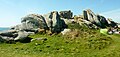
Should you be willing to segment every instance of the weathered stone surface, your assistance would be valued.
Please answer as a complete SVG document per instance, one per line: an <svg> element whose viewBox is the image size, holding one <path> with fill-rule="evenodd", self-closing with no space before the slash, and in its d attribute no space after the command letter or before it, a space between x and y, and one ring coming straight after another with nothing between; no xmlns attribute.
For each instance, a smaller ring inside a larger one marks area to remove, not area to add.
<svg viewBox="0 0 120 57"><path fill-rule="evenodd" d="M89 9L83 11L84 19L89 21L98 26L102 26L96 15Z"/></svg>
<svg viewBox="0 0 120 57"><path fill-rule="evenodd" d="M117 26L117 23L112 20L113 19L108 18L107 21L109 25L109 26L113 27Z"/></svg>
<svg viewBox="0 0 120 57"><path fill-rule="evenodd" d="M105 28L107 26L109 26L107 21L105 17L103 16L97 15L98 18L102 26L100 27Z"/></svg>
<svg viewBox="0 0 120 57"><path fill-rule="evenodd" d="M17 24L19 25L13 26L9 29L14 30L20 30L20 28L21 24Z"/></svg>
<svg viewBox="0 0 120 57"><path fill-rule="evenodd" d="M85 19L83 19L85 18L81 15L77 16L74 16L74 22L79 23L80 26L85 26L89 28L95 28L93 29L98 28L97 26L90 21Z"/></svg>
<svg viewBox="0 0 120 57"><path fill-rule="evenodd" d="M0 32L0 42L11 41L13 41L15 37L19 36L18 35L17 32L19 31L16 30L8 30Z"/></svg>
<svg viewBox="0 0 120 57"><path fill-rule="evenodd" d="M0 43L5 41L0 35Z"/></svg>
<svg viewBox="0 0 120 57"><path fill-rule="evenodd" d="M30 14L22 18L21 24L17 25L11 29L22 30L28 30L35 29L39 28L46 29L48 28L45 20L43 16L42 15L34 14Z"/></svg>
<svg viewBox="0 0 120 57"><path fill-rule="evenodd" d="M86 9L88 10L84 10L83 13L84 18L83 19L91 22L93 24L91 26L97 27L96 26L100 28L105 28L111 26L112 27L116 26L116 22L109 20L111 19L105 20L107 19L103 16L94 14L90 9ZM85 21L86 24L90 22L88 22L86 23Z"/></svg>
<svg viewBox="0 0 120 57"><path fill-rule="evenodd" d="M14 40L23 40L27 38L29 34L29 33L24 31L20 31L19 30L18 35Z"/></svg>
<svg viewBox="0 0 120 57"><path fill-rule="evenodd" d="M73 15L73 11L72 13L71 10L67 10L69 11L60 11L59 14L60 12L60 17L63 18L67 19L71 19Z"/></svg>
<svg viewBox="0 0 120 57"><path fill-rule="evenodd" d="M45 15L44 14L45 19L50 31L55 32L59 32L64 29L64 25L65 25L64 21L60 19L60 16L57 11L52 11L54 12L49 13Z"/></svg>
<svg viewBox="0 0 120 57"><path fill-rule="evenodd" d="M84 16L82 15L77 15L79 16L76 15L74 15L73 19L74 17L75 21L84 20Z"/></svg>
<svg viewBox="0 0 120 57"><path fill-rule="evenodd" d="M120 28L120 23L117 24L118 28Z"/></svg>
<svg viewBox="0 0 120 57"><path fill-rule="evenodd" d="M76 21L73 19L62 19L65 23L66 24L74 23Z"/></svg>
<svg viewBox="0 0 120 57"><path fill-rule="evenodd" d="M38 40L42 40L46 41L48 39L46 38L35 38L30 40L32 41L30 42Z"/></svg>
<svg viewBox="0 0 120 57"><path fill-rule="evenodd" d="M64 35L71 32L71 29L65 29L61 32L62 34L63 35Z"/></svg>
<svg viewBox="0 0 120 57"><path fill-rule="evenodd" d="M95 28L93 29L99 28L97 26L89 21L85 20L83 20L83 22L86 26L87 25L88 28ZM82 25L82 24L81 23L81 25Z"/></svg>
<svg viewBox="0 0 120 57"><path fill-rule="evenodd" d="M28 35L34 35L36 33L34 32L27 32Z"/></svg>
<svg viewBox="0 0 120 57"><path fill-rule="evenodd" d="M52 18L52 12L44 15L43 15L47 24L48 27L51 31L53 23Z"/></svg>
<svg viewBox="0 0 120 57"><path fill-rule="evenodd" d="M60 32L66 27L65 24L64 20L60 19L60 16L57 11L54 11L48 14L44 15L44 18L42 15L34 14L30 14L22 18L21 24L15 26L10 29L13 30L12 32L11 31L9 32L10 31L5 32L1 32L0 35L1 37L2 35L2 38L6 40L10 39L11 41L11 39L14 40L22 40L27 38L28 36L29 35L34 34L39 31L40 32L39 28L40 29L44 29L44 31L49 30L52 32L50 33L58 32L56 33ZM18 32L13 32L15 31L14 30L16 31Z"/></svg>
<svg viewBox="0 0 120 57"><path fill-rule="evenodd" d="M74 22L79 23L81 25L87 22L84 22L88 20L85 20L82 15L77 16L76 14L74 17ZM92 23L90 21L88 21L88 22Z"/></svg>
<svg viewBox="0 0 120 57"><path fill-rule="evenodd" d="M6 30L8 31L4 31L0 32L1 37L2 36L13 37L16 35L13 33L17 33L19 31L15 30Z"/></svg>
<svg viewBox="0 0 120 57"><path fill-rule="evenodd" d="M1 38L5 41L13 41L14 39L15 38L11 37L2 36Z"/></svg>
<svg viewBox="0 0 120 57"><path fill-rule="evenodd" d="M32 32L28 32L22 31L11 30L7 30L9 31L0 32L0 42L10 41L19 40L20 41L28 38L28 35L34 35L36 33Z"/></svg>
<svg viewBox="0 0 120 57"><path fill-rule="evenodd" d="M0 43L9 41L13 41L15 39L13 37L1 36L0 37Z"/></svg>
<svg viewBox="0 0 120 57"><path fill-rule="evenodd" d="M84 25L90 28L103 28L107 26L109 26L113 27L118 26L117 23L109 19L107 21L106 18L103 16L94 14L90 9L88 9L83 11L83 15L76 16L72 17L73 15L73 14L70 10L68 11L62 11L58 13L57 11L54 11L44 15L34 14L30 14L22 18L21 22L22 23L11 28L11 30L0 32L0 42L5 41L13 41L20 40L20 41L25 39L25 41L28 40L28 41L31 40L27 38L29 38L28 35L32 35L36 33L37 32L44 32L50 35L52 35L54 33L60 33L60 31L63 35L67 34L66 35L71 37L69 38L74 38L79 36L80 33L79 32L81 31L77 30L73 31L70 33L68 33L72 30L68 29L64 29L68 27L67 26L66 24L73 23L79 23L81 27L83 25L84 27ZM38 38L36 39L32 39L35 40L42 40Z"/></svg>

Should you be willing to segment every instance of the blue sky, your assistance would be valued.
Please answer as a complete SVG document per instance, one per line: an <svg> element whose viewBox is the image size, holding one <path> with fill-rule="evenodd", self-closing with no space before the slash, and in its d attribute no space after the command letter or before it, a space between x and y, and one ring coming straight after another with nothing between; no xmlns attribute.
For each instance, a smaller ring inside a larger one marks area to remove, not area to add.
<svg viewBox="0 0 120 57"><path fill-rule="evenodd" d="M82 14L82 11L86 9L90 9L96 13L100 14L108 18L109 17L118 22L120 22L120 2L119 4L120 0L0 0L0 27L6 27L13 26L19 24L20 24L21 18L22 17L23 17L28 14L33 13L41 14L45 14L51 11L55 10L56 11L67 10L71 10L75 13L73 14Z"/></svg>

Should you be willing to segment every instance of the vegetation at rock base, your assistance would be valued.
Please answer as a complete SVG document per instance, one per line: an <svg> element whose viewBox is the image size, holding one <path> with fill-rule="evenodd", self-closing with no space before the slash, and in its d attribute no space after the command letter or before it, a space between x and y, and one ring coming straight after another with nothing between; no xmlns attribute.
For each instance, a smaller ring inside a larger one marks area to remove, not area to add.
<svg viewBox="0 0 120 57"><path fill-rule="evenodd" d="M120 40L119 42L120 38L119 39L120 35L108 35L108 36L100 34L99 31L99 30L85 28L83 25L83 27L81 26L73 26L76 24L70 24L69 23L68 28L72 29L71 34L62 35L60 34L52 34L54 35L42 34L38 33L34 35L30 35L29 37L34 38L45 38L45 40L36 40L29 43L21 43L19 42L11 44L1 43L0 46L0 53L1 57L50 57L48 56L53 57L114 57L112 56L119 57L120 55L120 46L119 48ZM73 34L76 34L74 33L78 34L77 36Z"/></svg>

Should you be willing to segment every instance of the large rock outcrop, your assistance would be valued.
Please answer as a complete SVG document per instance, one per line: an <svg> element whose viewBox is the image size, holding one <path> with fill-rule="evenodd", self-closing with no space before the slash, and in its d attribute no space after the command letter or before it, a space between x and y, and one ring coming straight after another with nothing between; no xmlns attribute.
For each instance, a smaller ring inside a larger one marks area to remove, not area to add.
<svg viewBox="0 0 120 57"><path fill-rule="evenodd" d="M46 31L46 30L51 32L54 33L58 33L62 31L62 29L63 31L65 27L66 29L66 25L64 21L64 20L61 19L60 16L57 11L52 11L54 12L51 12L42 16L43 15L35 14L30 14L26 16L21 19L21 24L15 26L11 28L12 29L4 32L1 32L0 34L1 42L3 38L4 41L15 41L22 40L28 38L29 35L34 34L36 34L34 33L41 31L39 32L44 32L40 30L42 30Z"/></svg>
<svg viewBox="0 0 120 57"><path fill-rule="evenodd" d="M29 31L30 30L41 29L50 30L52 32L60 32L61 31L66 27L64 22L60 17L60 16L57 11L52 11L54 12L51 12L42 16L43 15L34 14L30 14L22 18L21 24L14 27L14 29L21 30L25 30Z"/></svg>
<svg viewBox="0 0 120 57"><path fill-rule="evenodd" d="M23 40L29 38L28 36L32 34L35 34L37 32L42 33L44 32L51 35L51 33L58 33L62 32L63 35L70 32L72 30L68 29L67 30L67 25L70 23L79 23L81 25L87 25L88 28L102 28L109 27L107 26L113 27L117 25L118 24L110 19L107 20L104 16L94 14L90 9L85 10L83 11L83 15L76 16L72 17L73 15L73 14L70 10L68 11L60 11L58 14L58 11L53 11L47 14L42 15L36 14L30 14L26 16L21 19L21 24L17 25L13 27L9 30L1 32L0 33L0 42L9 41L16 41ZM76 31L77 33L72 32L74 33L71 34L77 35L78 31Z"/></svg>

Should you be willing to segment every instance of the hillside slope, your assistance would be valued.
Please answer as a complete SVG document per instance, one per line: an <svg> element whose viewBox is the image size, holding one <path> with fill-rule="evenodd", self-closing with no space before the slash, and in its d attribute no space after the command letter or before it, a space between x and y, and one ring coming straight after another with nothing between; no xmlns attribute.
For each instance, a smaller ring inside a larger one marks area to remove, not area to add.
<svg viewBox="0 0 120 57"><path fill-rule="evenodd" d="M36 40L29 43L21 43L19 42L10 44L8 43L9 44L4 43L0 44L0 53L1 57L49 57L47 56L54 57L114 57L112 56L119 57L120 55L120 45L119 47L120 41L119 42L120 38L120 35L103 35L99 33L99 30L89 29L88 29L84 27L82 28L75 29L78 30L80 32L78 36L74 37L72 37L72 38L67 35L62 36L64 35L59 34L55 35L57 34L50 35L38 33L34 35L29 36L29 37L36 38L40 38L40 40ZM70 33L76 33L74 28L70 28L73 29L73 32Z"/></svg>

